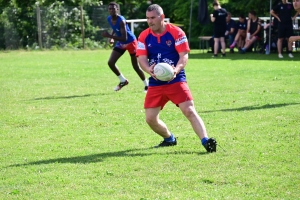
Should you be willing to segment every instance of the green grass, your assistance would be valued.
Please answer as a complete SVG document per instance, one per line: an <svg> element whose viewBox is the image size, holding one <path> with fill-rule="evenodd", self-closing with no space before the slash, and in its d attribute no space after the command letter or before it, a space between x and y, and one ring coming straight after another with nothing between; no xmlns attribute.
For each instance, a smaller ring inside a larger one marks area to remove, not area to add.
<svg viewBox="0 0 300 200"><path fill-rule="evenodd" d="M300 112L300 52L294 54L295 58L279 60L275 54L265 55L250 53L244 55L236 54L228 54L226 58L211 59L210 55L194 49L191 53L186 71L189 85L194 97L196 109L206 124L209 136L216 138L223 150L219 147L217 153L207 154L187 121L176 106L169 102L162 112L161 117L178 138L178 146L159 149L150 148L160 142L161 138L152 132L145 122L143 103L144 97L143 84L133 70L129 61L129 57L126 53L118 63L124 75L130 80L130 84L117 93L112 90L119 81L108 68L107 63L110 51L86 51L0 52L0 90L0 199L145 199L273 199L300 199L300 169L299 148Z"/></svg>

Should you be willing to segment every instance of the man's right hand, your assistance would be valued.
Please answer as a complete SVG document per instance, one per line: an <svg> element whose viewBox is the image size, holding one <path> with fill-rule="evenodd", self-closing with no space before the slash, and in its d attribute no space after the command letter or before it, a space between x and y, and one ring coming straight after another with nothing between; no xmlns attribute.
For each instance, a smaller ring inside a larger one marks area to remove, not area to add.
<svg viewBox="0 0 300 200"><path fill-rule="evenodd" d="M104 31L103 33L102 31L102 36L105 37L111 38L110 37L112 36L107 32L109 31Z"/></svg>

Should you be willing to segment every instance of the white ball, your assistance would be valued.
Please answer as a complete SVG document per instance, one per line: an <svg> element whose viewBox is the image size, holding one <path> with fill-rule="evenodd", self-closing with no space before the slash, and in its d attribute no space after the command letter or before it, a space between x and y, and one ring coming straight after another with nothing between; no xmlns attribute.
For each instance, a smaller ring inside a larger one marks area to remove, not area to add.
<svg viewBox="0 0 300 200"><path fill-rule="evenodd" d="M174 74L174 70L172 66L166 63L159 63L154 66L154 73L157 79L163 81L169 81L172 77L173 79Z"/></svg>

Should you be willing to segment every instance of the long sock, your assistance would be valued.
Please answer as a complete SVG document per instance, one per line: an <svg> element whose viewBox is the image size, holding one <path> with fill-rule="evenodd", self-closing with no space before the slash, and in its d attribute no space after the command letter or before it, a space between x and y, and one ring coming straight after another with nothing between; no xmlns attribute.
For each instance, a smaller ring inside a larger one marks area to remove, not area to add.
<svg viewBox="0 0 300 200"><path fill-rule="evenodd" d="M172 135L168 138L164 138L164 141L169 142L174 142L175 140L175 138L173 134L170 134Z"/></svg>
<svg viewBox="0 0 300 200"><path fill-rule="evenodd" d="M207 143L208 139L209 138L205 137L201 139L202 146L203 145L205 145Z"/></svg>
<svg viewBox="0 0 300 200"><path fill-rule="evenodd" d="M144 80L143 81L144 85L147 86L148 86L148 80L146 79Z"/></svg>
<svg viewBox="0 0 300 200"><path fill-rule="evenodd" d="M118 77L120 80L120 82L125 82L126 80L126 78L122 75L124 74L120 74Z"/></svg>

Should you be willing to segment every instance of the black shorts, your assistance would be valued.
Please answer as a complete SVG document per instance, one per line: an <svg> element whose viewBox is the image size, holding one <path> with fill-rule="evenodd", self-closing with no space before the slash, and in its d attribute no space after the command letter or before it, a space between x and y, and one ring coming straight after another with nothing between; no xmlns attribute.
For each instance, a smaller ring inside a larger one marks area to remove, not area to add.
<svg viewBox="0 0 300 200"><path fill-rule="evenodd" d="M225 37L226 28L215 28L214 31L214 38L218 38Z"/></svg>
<svg viewBox="0 0 300 200"><path fill-rule="evenodd" d="M293 36L293 24L279 24L278 27L278 38L288 38L292 36Z"/></svg>

